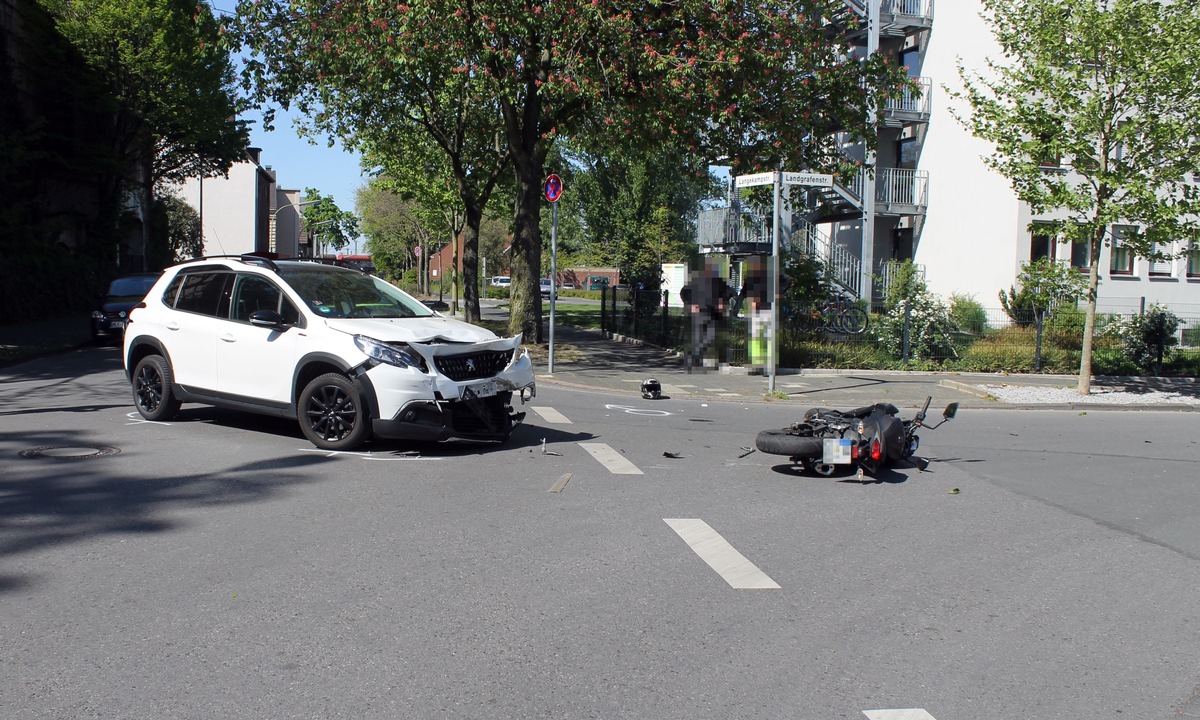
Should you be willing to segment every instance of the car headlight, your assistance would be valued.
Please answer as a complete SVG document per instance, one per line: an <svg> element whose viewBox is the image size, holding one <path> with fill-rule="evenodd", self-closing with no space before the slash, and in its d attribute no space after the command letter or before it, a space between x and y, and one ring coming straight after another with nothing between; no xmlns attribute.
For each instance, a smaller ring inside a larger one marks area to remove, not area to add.
<svg viewBox="0 0 1200 720"><path fill-rule="evenodd" d="M424 371L425 365L422 357L405 344L389 345L363 335L354 335L354 342L361 351L369 357L382 363L400 367L409 367Z"/></svg>
<svg viewBox="0 0 1200 720"><path fill-rule="evenodd" d="M106 317L103 312L97 310L92 312L91 316L93 320L102 320Z"/></svg>

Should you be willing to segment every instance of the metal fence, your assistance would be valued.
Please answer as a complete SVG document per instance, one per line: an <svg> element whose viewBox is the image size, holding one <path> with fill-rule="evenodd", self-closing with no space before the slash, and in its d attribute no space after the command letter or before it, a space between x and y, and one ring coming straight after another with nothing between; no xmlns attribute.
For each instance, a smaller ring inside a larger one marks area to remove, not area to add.
<svg viewBox="0 0 1200 720"><path fill-rule="evenodd" d="M1040 316L1032 311L1008 312L1001 308L976 308L967 313L953 313L948 321L900 311L889 313L875 307L866 332L851 335L820 324L796 321L794 312L780 313L779 367L901 368L912 367L995 372L1077 372L1080 365L1084 331L1084 310L1066 307ZM1150 361L1134 362L1119 332L1114 332L1145 308L1101 308L1097 313L1093 347L1093 372L1097 374L1153 374L1196 375L1200 364L1200 305L1169 308L1179 321L1175 332L1162 335L1157 348L1150 342ZM632 290L604 292L601 328L607 332L638 338L656 345L687 351L691 324L683 309L667 307L666 296ZM747 364L748 320L743 316L727 317L717 340L717 361L733 365Z"/></svg>

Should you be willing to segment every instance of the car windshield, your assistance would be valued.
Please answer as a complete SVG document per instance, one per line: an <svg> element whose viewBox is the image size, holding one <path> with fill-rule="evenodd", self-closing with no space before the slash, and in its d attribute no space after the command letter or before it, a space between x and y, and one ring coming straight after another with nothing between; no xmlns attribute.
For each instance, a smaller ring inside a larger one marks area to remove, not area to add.
<svg viewBox="0 0 1200 720"><path fill-rule="evenodd" d="M280 268L280 275L301 297L309 308L320 316L335 318L403 318L432 316L433 312L419 301L381 279L348 269L314 264L297 264Z"/></svg>
<svg viewBox="0 0 1200 720"><path fill-rule="evenodd" d="M107 292L108 297L119 297L144 298L157 279L156 275L155 276L124 277L113 280Z"/></svg>

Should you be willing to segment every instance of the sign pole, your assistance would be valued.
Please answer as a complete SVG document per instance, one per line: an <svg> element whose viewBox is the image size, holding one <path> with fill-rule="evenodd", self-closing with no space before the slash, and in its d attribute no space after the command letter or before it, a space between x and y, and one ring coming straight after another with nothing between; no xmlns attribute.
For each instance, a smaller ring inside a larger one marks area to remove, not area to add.
<svg viewBox="0 0 1200 720"><path fill-rule="evenodd" d="M552 202L551 260L550 271L551 287L550 298L549 331L548 374L553 376L556 293L556 244L557 222L557 202Z"/></svg>
<svg viewBox="0 0 1200 720"><path fill-rule="evenodd" d="M778 339L779 335L778 329L779 307L780 302L778 276L780 266L780 257L779 238L781 230L781 172L775 171L773 178L773 209L772 254L768 269L768 290L771 301L771 318L768 332L767 355L768 393L775 393L776 385Z"/></svg>
<svg viewBox="0 0 1200 720"><path fill-rule="evenodd" d="M551 283L548 348L548 374L553 376L555 311L557 292L556 271L557 202L563 191L563 184L561 178L555 174L550 174L546 179L544 185L544 194L547 200L552 205L551 253L550 276Z"/></svg>

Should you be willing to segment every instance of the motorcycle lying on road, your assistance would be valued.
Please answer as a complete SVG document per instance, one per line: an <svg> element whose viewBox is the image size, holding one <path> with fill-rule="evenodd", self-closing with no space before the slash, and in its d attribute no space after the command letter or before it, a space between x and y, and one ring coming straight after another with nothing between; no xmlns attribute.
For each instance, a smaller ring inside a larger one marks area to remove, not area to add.
<svg viewBox="0 0 1200 720"><path fill-rule="evenodd" d="M945 409L942 420L934 425L925 425L925 419L932 397L927 397L923 407L912 419L904 420L898 417L899 409L887 402L846 411L815 407L807 411L802 420L780 430L764 430L756 437L756 449L765 453L788 456L793 463L822 476L831 476L841 468L859 466L861 479L862 471L873 476L881 470L913 456L919 447L919 438L915 432L920 428L935 429L956 416L958 403L950 403Z"/></svg>

